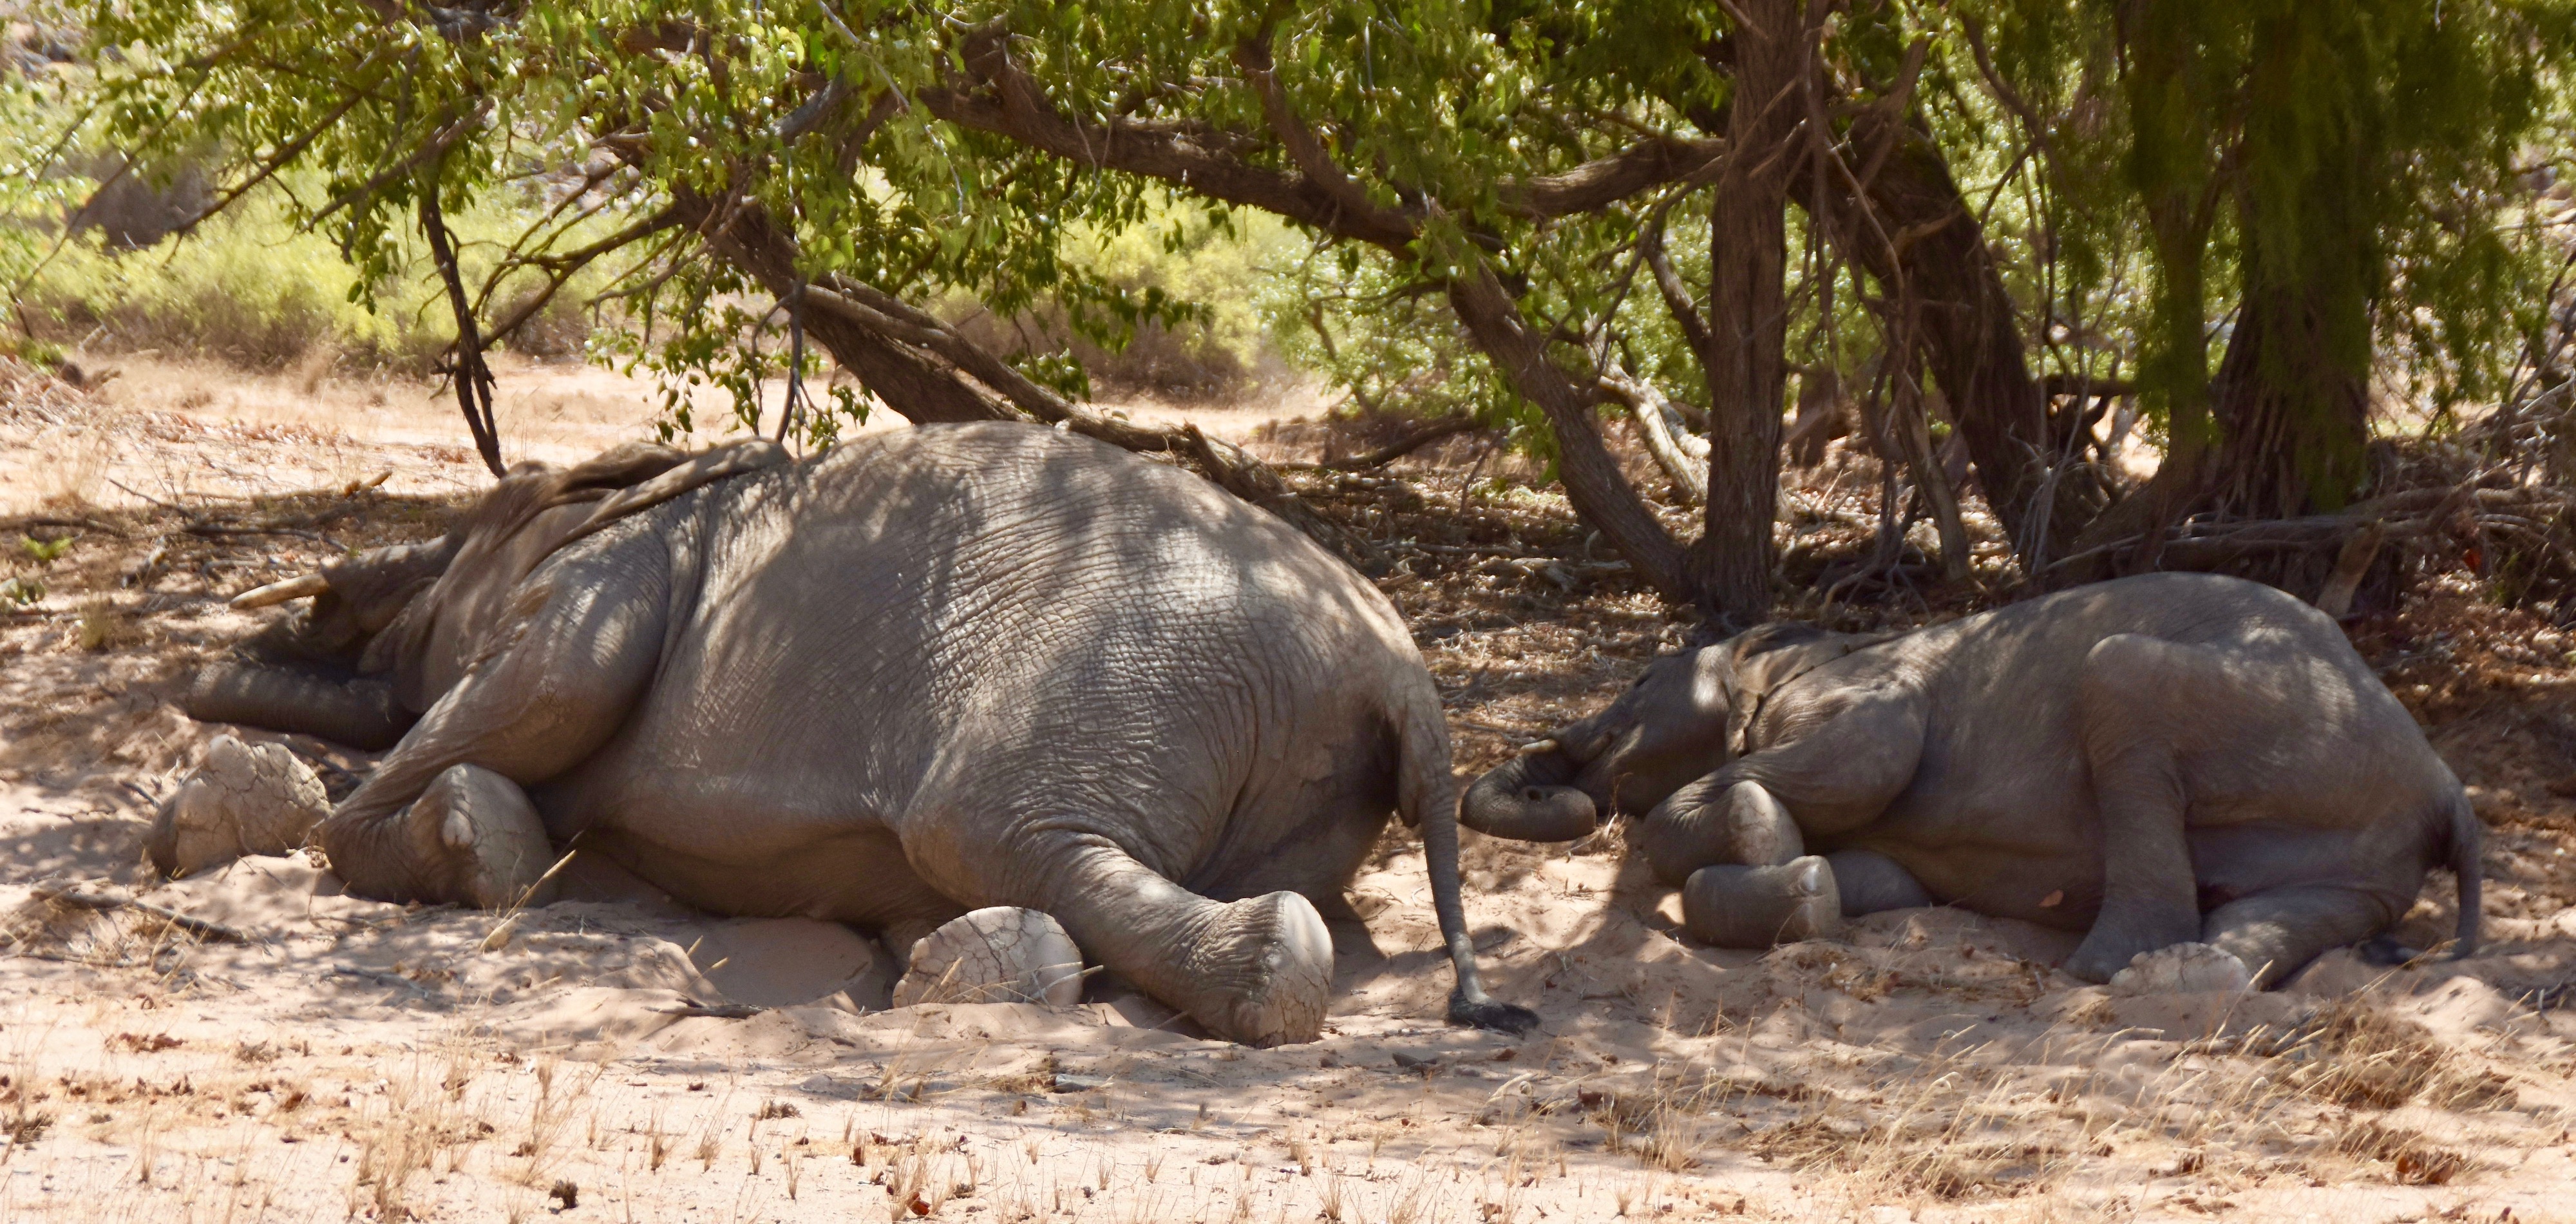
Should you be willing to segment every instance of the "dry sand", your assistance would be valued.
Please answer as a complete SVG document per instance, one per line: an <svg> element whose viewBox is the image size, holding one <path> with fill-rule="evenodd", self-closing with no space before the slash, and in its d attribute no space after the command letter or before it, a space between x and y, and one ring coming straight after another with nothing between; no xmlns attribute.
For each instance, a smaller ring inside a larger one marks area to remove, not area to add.
<svg viewBox="0 0 2576 1224"><path fill-rule="evenodd" d="M1339 990L1324 1041L1265 1052L1209 1041L1165 1010L1104 984L1082 1006L884 1006L892 965L873 941L826 923L724 920L673 906L607 865L575 859L566 901L513 916L353 900L303 858L248 860L202 879L156 883L137 860L146 821L214 733L169 706L173 675L253 625L219 598L347 547L424 535L480 470L418 388L293 387L196 371L208 400L182 408L145 369L95 397L27 383L0 403L0 537L72 535L65 558L0 566L48 583L45 598L0 620L0 1220L634 1220L1531 1221L1732 1217L1810 1220L2576 1219L2571 1022L2555 1006L2576 971L2566 787L2567 647L2522 621L2440 598L2369 630L2402 696L2428 715L2494 828L2489 946L2474 959L2383 973L2336 953L2280 993L2121 997L2054 972L2072 937L1944 909L1878 915L1840 939L1755 954L1707 950L1678 937L1674 899L1626 861L1616 833L1568 848L1469 840L1468 912L1497 995L1538 1008L1544 1029L1519 1040L1442 1025L1445 988L1418 845L1391 835L1353 890L1368 931L1341 931ZM1421 542L1383 583L1418 629L1472 769L1622 684L1670 633L1650 600L1594 561L1550 494L1514 490L1461 502L1465 446L1387 479L1306 480L1309 494L1343 520ZM551 425L503 424L529 455L574 458L643 430L635 388L576 374ZM62 885L114 889L242 936L203 940L136 909L98 912L38 896ZM2433 884L2408 931L2435 938L2449 915L2448 882ZM365 757L290 739L311 760L363 769ZM396 473L380 491L339 493L379 469Z"/></svg>

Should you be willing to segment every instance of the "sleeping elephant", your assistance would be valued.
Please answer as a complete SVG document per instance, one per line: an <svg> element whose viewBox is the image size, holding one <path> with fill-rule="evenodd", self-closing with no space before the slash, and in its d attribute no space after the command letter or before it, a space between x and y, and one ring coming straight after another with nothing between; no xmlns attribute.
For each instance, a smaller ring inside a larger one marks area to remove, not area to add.
<svg viewBox="0 0 2576 1224"><path fill-rule="evenodd" d="M1681 886L1686 928L1709 942L1742 948L1832 932L1846 915L1945 903L2087 934L2064 968L2079 978L2102 982L2144 952L2198 940L2236 956L2255 984L2276 985L2322 951L2382 935L2412 907L2429 865L2450 867L2459 884L2458 953L2473 950L2478 927L2480 827L2453 775L2329 617L2270 587L2208 574L2152 574L2076 588L1906 634L1854 637L1791 624L1768 624L1716 645L1655 660L1627 694L1475 781L1464 798L1462 822L1494 836L1561 841L1591 832L1605 809L1647 813L1633 839L1663 882Z"/></svg>
<svg viewBox="0 0 2576 1224"><path fill-rule="evenodd" d="M498 906L528 898L564 846L602 853L680 899L722 914L819 917L886 932L894 948L973 908L1017 905L1055 916L1087 955L1223 1036L1258 1044L1311 1040L1322 1024L1334 961L1321 914L1350 915L1343 891L1394 811L1421 828L1455 981L1453 1021L1520 1030L1536 1017L1484 996L1460 908L1449 744L1436 692L1406 630L1382 595L1298 532L1189 475L1090 440L1033 426L932 425L858 439L803 463L762 442L688 456L630 446L566 471L522 464L438 542L379 550L244 597L250 603L315 600L198 677L185 703L195 716L297 730L392 751L317 829L332 866L360 896ZM151 847L167 871L172 837L162 829Z"/></svg>

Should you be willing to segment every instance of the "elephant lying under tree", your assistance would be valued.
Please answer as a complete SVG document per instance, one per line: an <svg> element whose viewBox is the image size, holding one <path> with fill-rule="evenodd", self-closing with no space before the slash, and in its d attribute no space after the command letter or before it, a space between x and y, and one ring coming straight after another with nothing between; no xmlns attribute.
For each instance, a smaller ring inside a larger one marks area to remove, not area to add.
<svg viewBox="0 0 2576 1224"><path fill-rule="evenodd" d="M2459 881L2458 954L2474 949L2480 909L2479 826L2455 777L2329 617L2270 587L2206 574L2153 574L2076 588L1906 634L1854 637L1783 622L1655 662L1625 695L1474 782L1461 821L1491 835L1545 841L1587 835L1603 810L1648 811L1635 839L1663 882L1682 885L1686 928L1709 943L1747 948L1834 931L1843 917L1936 903L2088 933L2064 968L2083 980L2104 981L2142 952L2203 941L2239 958L2256 984L2276 985L2325 950L2382 935L2413 905L2428 866L2449 866Z"/></svg>
<svg viewBox="0 0 2576 1224"><path fill-rule="evenodd" d="M600 852L683 900L725 914L820 917L884 931L895 949L975 906L1022 906L1055 916L1090 957L1226 1037L1261 1044L1313 1039L1325 1013L1334 960L1322 913L1350 915L1343 891L1394 810L1422 829L1440 927L1456 974L1452 1020L1518 1031L1536 1018L1482 993L1460 905L1450 748L1436 691L1403 625L1381 594L1296 531L1185 473L1043 427L931 425L852 441L804 463L760 442L689 456L632 446L564 471L523 464L437 542L382 549L267 589L250 603L316 598L195 680L190 713L393 749L317 831L334 870L365 897L496 906L540 898L558 846ZM176 841L165 820L150 848L167 871Z"/></svg>

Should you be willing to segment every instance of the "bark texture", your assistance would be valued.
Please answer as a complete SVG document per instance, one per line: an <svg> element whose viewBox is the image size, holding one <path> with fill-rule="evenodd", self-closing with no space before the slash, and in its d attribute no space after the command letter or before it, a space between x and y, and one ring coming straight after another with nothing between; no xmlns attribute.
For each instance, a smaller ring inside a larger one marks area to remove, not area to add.
<svg viewBox="0 0 2576 1224"><path fill-rule="evenodd" d="M1746 626L1767 619L1772 605L1773 521L1778 494L1786 332L1784 289L1787 187L1813 45L1808 6L1801 0L1741 0L1745 28L1735 36L1735 93L1727 123L1732 154L1712 193L1708 343L1700 355L1711 395L1707 496L1702 537L1689 550L1689 580L1706 611Z"/></svg>

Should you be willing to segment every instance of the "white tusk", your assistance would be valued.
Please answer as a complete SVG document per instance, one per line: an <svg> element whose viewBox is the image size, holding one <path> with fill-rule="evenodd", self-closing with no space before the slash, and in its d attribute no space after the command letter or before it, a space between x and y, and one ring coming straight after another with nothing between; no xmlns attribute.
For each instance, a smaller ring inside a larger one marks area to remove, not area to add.
<svg viewBox="0 0 2576 1224"><path fill-rule="evenodd" d="M1516 755L1525 756L1538 754L1556 750L1560 747L1557 741L1551 738L1533 741L1523 745L1516 749Z"/></svg>
<svg viewBox="0 0 2576 1224"><path fill-rule="evenodd" d="M239 610L249 610L276 605L295 599L321 594L329 589L329 584L322 574L314 573L258 587L235 596L229 602L230 607Z"/></svg>

